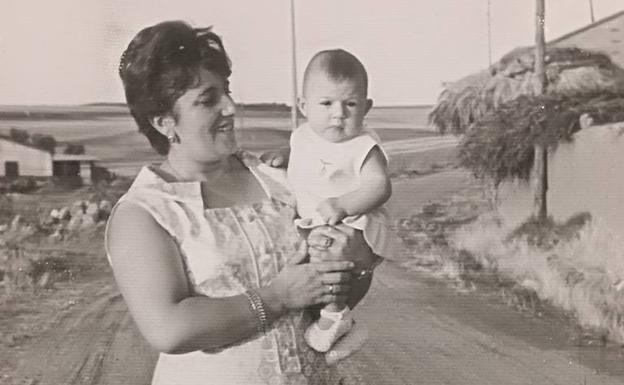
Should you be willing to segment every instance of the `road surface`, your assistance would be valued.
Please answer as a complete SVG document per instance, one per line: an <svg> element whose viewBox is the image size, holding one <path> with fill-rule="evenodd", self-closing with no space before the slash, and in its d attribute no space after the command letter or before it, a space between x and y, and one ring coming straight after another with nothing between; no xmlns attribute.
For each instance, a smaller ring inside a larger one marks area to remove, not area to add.
<svg viewBox="0 0 624 385"><path fill-rule="evenodd" d="M538 318L502 305L495 295L480 292L462 293L421 273L409 271L394 263L384 263L378 268L369 294L355 311L357 319L366 324L370 330L370 339L362 350L340 365L340 369L349 380L345 384L449 384L453 385L516 384L624 384L623 358L619 352L602 348L576 347L569 342L568 324L564 320L546 317ZM102 276L88 285L82 300L53 327L33 344L34 348L25 354L18 375L27 385L118 385L139 385L148 384L156 355L145 344L139 335L115 286L109 270L103 261ZM457 169L419 178L405 179L396 183L390 209L396 214L407 215L428 201L448 197L470 181L466 174Z"/></svg>

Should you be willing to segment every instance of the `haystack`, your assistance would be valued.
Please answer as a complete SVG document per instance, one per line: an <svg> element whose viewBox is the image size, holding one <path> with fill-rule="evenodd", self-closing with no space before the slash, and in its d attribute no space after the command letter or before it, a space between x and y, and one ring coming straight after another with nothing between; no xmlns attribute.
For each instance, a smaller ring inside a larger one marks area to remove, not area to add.
<svg viewBox="0 0 624 385"><path fill-rule="evenodd" d="M533 47L515 49L488 69L466 77L448 86L441 94L437 103L429 117L442 133L464 134L459 146L459 157L462 165L472 170L474 176L489 178L497 185L503 181L512 179L529 180L534 160L534 146L539 145L553 150L561 142L573 139L574 133L580 129L579 118L582 114L589 114L597 124L624 120L624 70L613 63L607 55L574 48L546 48L546 62L547 88L544 94L538 95L538 79L534 72L535 59Z"/></svg>
<svg viewBox="0 0 624 385"><path fill-rule="evenodd" d="M522 96L532 97L537 95L538 80L534 72L535 57L533 47L524 47L513 50L488 69L468 76L450 84L440 95L437 103L429 116L430 122L438 127L440 132L460 134L468 131L472 124L482 119L485 115ZM613 63L607 55L575 48L563 48L547 47L545 60L548 83L546 96L577 99L578 105L591 112L591 105L595 99L602 103L608 100L624 98L624 70ZM596 118L611 121L609 114L602 109Z"/></svg>

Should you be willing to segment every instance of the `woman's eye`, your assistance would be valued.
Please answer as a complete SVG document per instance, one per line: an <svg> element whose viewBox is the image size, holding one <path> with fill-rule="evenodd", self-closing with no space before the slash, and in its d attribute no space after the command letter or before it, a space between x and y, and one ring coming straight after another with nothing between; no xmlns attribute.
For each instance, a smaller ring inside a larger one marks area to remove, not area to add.
<svg viewBox="0 0 624 385"><path fill-rule="evenodd" d="M324 106L330 106L331 104L331 102L329 101L321 101L320 104Z"/></svg>
<svg viewBox="0 0 624 385"><path fill-rule="evenodd" d="M200 104L206 106L211 106L215 104L213 98L207 98L209 99L205 99L199 100L197 104Z"/></svg>

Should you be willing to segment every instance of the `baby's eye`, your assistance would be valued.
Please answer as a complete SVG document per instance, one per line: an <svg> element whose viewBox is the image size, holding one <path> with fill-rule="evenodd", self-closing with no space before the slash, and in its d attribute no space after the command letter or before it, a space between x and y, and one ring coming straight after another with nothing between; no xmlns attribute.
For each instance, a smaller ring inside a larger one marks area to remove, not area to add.
<svg viewBox="0 0 624 385"><path fill-rule="evenodd" d="M357 102L353 101L349 101L351 102L347 102L347 106L349 107L353 107L357 106Z"/></svg>

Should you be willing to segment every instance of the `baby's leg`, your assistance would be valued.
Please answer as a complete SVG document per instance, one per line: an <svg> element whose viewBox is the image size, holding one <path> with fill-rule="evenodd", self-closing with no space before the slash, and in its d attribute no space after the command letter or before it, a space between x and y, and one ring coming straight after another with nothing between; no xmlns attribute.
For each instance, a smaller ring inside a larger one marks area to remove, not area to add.
<svg viewBox="0 0 624 385"><path fill-rule="evenodd" d="M308 328L305 334L306 343L314 349L320 352L325 352L329 351L336 341L349 332L353 325L353 320L349 309L344 300L332 303L325 306L320 312L320 318ZM334 284L328 284L329 294L334 294L336 287ZM310 262L320 261L320 258L316 258L312 252Z"/></svg>

